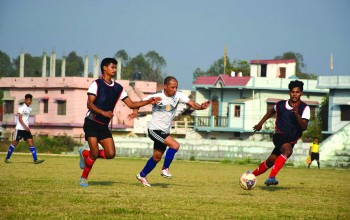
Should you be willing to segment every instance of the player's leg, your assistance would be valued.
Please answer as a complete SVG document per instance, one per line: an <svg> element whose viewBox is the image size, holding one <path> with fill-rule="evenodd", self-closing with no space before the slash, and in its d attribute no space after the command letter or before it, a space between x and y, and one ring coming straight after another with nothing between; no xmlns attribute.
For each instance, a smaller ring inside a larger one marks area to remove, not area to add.
<svg viewBox="0 0 350 220"><path fill-rule="evenodd" d="M97 137L87 137L88 142L90 150L91 151L84 151L89 153L90 154L86 157L85 162L84 169L82 173L81 178L79 182L79 185L84 186L88 186L88 184L87 180L90 172L95 162L98 157L99 152L98 143ZM85 152L84 154L86 154Z"/></svg>
<svg viewBox="0 0 350 220"><path fill-rule="evenodd" d="M318 169L320 169L320 164L319 157L319 153L316 153L316 158Z"/></svg>
<svg viewBox="0 0 350 220"><path fill-rule="evenodd" d="M15 140L13 142L9 147L6 157L4 161L5 163L9 163L11 162L10 159L12 155L12 153L13 153L16 146L18 145L19 141Z"/></svg>
<svg viewBox="0 0 350 220"><path fill-rule="evenodd" d="M175 139L170 136L169 136L164 140L164 144L168 146L169 147L166 153L164 162L161 173L162 176L168 178L172 178L172 176L169 171L169 168L173 160L175 155L180 147L180 145Z"/></svg>
<svg viewBox="0 0 350 220"><path fill-rule="evenodd" d="M273 166L274 163L277 157L277 155L273 153L272 153L269 157L258 166L252 173L256 176L258 176L264 173Z"/></svg>
<svg viewBox="0 0 350 220"><path fill-rule="evenodd" d="M164 153L165 152L158 149L154 149L153 155L149 159L146 163L144 167L141 172L136 175L136 177L144 186L149 187L151 186L148 182L146 178L147 175L155 168L157 164L161 159L161 158Z"/></svg>
<svg viewBox="0 0 350 220"><path fill-rule="evenodd" d="M33 138L30 132L26 131L25 132L26 134L24 136L24 140L26 140L30 147L30 151L32 154L33 159L35 164L39 164L45 161L45 160L38 159L37 154L37 152L36 147L34 143Z"/></svg>

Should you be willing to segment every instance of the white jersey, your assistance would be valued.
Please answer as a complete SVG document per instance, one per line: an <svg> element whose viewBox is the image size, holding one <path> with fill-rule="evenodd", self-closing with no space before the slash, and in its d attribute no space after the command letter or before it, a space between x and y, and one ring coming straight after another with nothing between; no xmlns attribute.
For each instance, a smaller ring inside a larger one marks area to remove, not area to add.
<svg viewBox="0 0 350 220"><path fill-rule="evenodd" d="M24 103L18 108L18 114L20 114L22 115L22 119L24 123L25 123L28 128L29 126L29 117L32 110L32 108L28 106ZM19 115L18 118L17 122L16 127L15 129L20 130L25 130L25 129L22 124L21 124L19 120Z"/></svg>
<svg viewBox="0 0 350 220"><path fill-rule="evenodd" d="M153 97L159 97L162 99L159 103L155 104L152 105L152 118L149 124L148 128L151 130L160 130L166 133L170 133L171 125L176 113L177 108L179 103L188 103L190 100L185 94L180 91L177 91L174 96L170 97L169 97L164 94L164 90L163 90L159 92L148 96L143 99L143 100L147 100Z"/></svg>

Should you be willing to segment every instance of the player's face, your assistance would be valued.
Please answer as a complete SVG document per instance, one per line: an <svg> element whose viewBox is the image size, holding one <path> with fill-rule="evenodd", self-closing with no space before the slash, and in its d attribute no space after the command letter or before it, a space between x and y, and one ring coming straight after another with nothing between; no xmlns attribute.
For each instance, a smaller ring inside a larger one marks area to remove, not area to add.
<svg viewBox="0 0 350 220"><path fill-rule="evenodd" d="M178 84L179 83L175 80L171 80L168 85L164 85L164 91L165 95L171 97L169 96L174 96L177 90Z"/></svg>
<svg viewBox="0 0 350 220"><path fill-rule="evenodd" d="M303 95L303 93L300 89L299 87L297 87L293 88L289 93L290 97L290 100L293 102L291 103L295 103L299 101L301 96Z"/></svg>
<svg viewBox="0 0 350 220"><path fill-rule="evenodd" d="M30 106L32 102L32 99L28 98L26 99L25 99L24 103L28 106Z"/></svg>
<svg viewBox="0 0 350 220"><path fill-rule="evenodd" d="M111 77L115 77L116 71L116 64L111 63L107 66L104 66L104 74L105 74Z"/></svg>

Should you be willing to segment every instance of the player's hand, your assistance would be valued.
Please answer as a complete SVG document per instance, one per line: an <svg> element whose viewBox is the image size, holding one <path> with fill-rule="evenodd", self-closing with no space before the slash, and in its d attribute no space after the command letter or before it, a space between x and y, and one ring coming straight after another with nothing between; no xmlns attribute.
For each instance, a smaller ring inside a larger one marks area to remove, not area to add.
<svg viewBox="0 0 350 220"><path fill-rule="evenodd" d="M299 108L299 103L294 103L292 107L293 107L293 110L292 110L295 115L299 115L299 110L298 106Z"/></svg>
<svg viewBox="0 0 350 220"><path fill-rule="evenodd" d="M253 127L254 132L260 131L262 129L262 125L258 124Z"/></svg>
<svg viewBox="0 0 350 220"><path fill-rule="evenodd" d="M156 104L160 102L162 100L161 97L153 97L149 99L148 100L148 104Z"/></svg>
<svg viewBox="0 0 350 220"><path fill-rule="evenodd" d="M138 115L134 113L130 113L132 114L129 114L127 118L130 120L133 119L138 118Z"/></svg>
<svg viewBox="0 0 350 220"><path fill-rule="evenodd" d="M207 101L201 104L201 109L203 110L208 108L212 102L211 101Z"/></svg>
<svg viewBox="0 0 350 220"><path fill-rule="evenodd" d="M112 118L114 115L112 111L103 111L102 114L104 117Z"/></svg>

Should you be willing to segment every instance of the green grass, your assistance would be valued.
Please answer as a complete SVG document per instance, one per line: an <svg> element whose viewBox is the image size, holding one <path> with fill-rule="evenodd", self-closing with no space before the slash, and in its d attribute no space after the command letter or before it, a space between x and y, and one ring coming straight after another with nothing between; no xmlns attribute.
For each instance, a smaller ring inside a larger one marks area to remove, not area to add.
<svg viewBox="0 0 350 220"><path fill-rule="evenodd" d="M117 158L109 161L98 159L89 177L89 186L84 188L77 185L81 172L78 166L78 156L59 156L39 155L46 160L43 164L33 165L31 155L20 155L15 153L11 159L13 163L5 164L2 158L0 164L0 219L350 219L349 209L350 205L350 170L344 169L328 169L284 167L278 176L281 185L266 187L263 183L268 174L259 175L257 186L251 191L242 190L238 183L239 176L248 169L253 169L257 165L214 162L204 162L174 161L171 168L174 178L170 180L162 178L159 173L162 164L158 164L157 168L147 177L153 187L145 188L136 180L135 175L146 164L146 159L139 159ZM2 153L1 158L5 157Z"/></svg>

